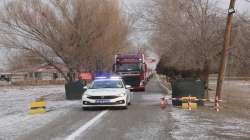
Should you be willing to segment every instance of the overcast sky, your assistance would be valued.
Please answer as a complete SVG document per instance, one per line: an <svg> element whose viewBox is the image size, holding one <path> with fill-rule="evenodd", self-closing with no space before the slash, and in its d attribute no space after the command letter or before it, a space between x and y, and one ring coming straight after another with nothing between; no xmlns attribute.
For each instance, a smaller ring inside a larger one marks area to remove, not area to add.
<svg viewBox="0 0 250 140"><path fill-rule="evenodd" d="M237 0L236 4L236 8L237 12L242 12L240 13L246 12L250 14L250 2L248 3L247 4L246 0ZM0 69L5 68L6 68L6 61L5 57L7 57L3 54L7 54L5 53L7 52L2 49L0 49ZM137 5L137 4L142 2L146 2L148 0L120 0L123 2L121 3L125 3L128 7L133 7L133 5ZM226 10L228 7L230 0L219 0L220 2L219 6L224 9L225 9L225 13L227 12ZM4 0L0 0L0 2L2 1Z"/></svg>
<svg viewBox="0 0 250 140"><path fill-rule="evenodd" d="M236 7L237 11L242 12L250 12L250 2L246 2L246 0L237 0L236 3ZM230 0L219 0L222 1L226 1L222 4L225 10L226 8L227 10Z"/></svg>

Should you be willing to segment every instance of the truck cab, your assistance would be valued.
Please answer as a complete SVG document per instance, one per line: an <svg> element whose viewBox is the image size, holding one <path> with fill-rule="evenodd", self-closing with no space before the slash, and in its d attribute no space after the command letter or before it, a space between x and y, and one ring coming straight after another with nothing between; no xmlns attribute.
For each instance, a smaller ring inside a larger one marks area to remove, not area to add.
<svg viewBox="0 0 250 140"><path fill-rule="evenodd" d="M116 55L115 59L115 63L113 67L113 72L121 76L124 81L126 85L131 85L133 90L136 91L145 91L146 77L147 66L146 65L144 61L144 55L141 53L137 53L139 54L120 54Z"/></svg>

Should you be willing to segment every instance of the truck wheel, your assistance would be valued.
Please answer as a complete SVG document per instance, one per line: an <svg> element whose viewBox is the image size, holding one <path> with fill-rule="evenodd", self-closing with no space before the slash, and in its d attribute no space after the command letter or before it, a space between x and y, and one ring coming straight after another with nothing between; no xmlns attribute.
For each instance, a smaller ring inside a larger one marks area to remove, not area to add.
<svg viewBox="0 0 250 140"><path fill-rule="evenodd" d="M145 92L145 87L140 90L143 92Z"/></svg>

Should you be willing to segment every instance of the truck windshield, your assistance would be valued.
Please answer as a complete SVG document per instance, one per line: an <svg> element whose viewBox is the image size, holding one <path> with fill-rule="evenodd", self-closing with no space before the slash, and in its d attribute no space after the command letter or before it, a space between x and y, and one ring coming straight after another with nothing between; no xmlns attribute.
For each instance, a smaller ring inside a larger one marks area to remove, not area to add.
<svg viewBox="0 0 250 140"><path fill-rule="evenodd" d="M141 65L140 64L136 64L132 63L134 64L118 64L116 68L117 70L117 72L121 72L132 71L141 71Z"/></svg>

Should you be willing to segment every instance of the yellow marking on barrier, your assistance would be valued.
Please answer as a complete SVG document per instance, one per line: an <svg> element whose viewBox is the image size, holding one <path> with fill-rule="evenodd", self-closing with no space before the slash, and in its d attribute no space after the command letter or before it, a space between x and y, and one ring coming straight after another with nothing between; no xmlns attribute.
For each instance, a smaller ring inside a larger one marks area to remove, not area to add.
<svg viewBox="0 0 250 140"><path fill-rule="evenodd" d="M34 101L31 103L30 112L29 110L30 114L34 115L35 114L39 114L47 112L46 108L47 104L47 102L43 101Z"/></svg>
<svg viewBox="0 0 250 140"><path fill-rule="evenodd" d="M190 100L193 101L191 100L196 100L198 98L196 97L182 97L181 100L188 100L186 101Z"/></svg>
<svg viewBox="0 0 250 140"><path fill-rule="evenodd" d="M31 104L31 108L34 107L46 107L47 106L47 102L43 101L38 101L40 102L33 101Z"/></svg>
<svg viewBox="0 0 250 140"><path fill-rule="evenodd" d="M192 110L193 109L197 109L198 106L197 103L189 103ZM188 103L182 103L182 108L185 109L189 109L189 107Z"/></svg>

